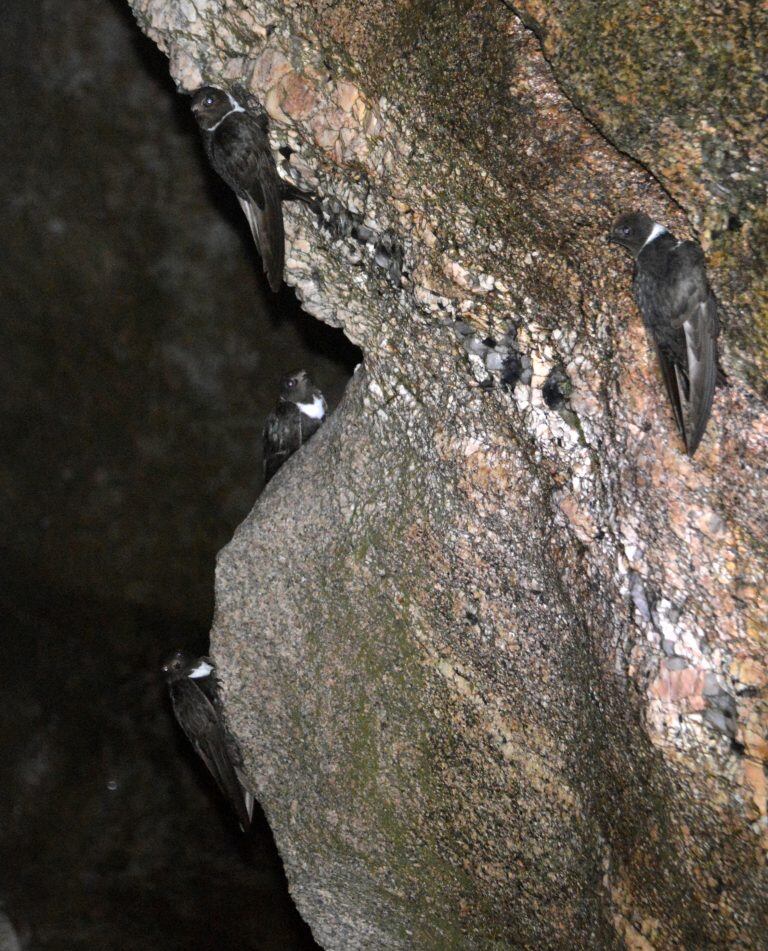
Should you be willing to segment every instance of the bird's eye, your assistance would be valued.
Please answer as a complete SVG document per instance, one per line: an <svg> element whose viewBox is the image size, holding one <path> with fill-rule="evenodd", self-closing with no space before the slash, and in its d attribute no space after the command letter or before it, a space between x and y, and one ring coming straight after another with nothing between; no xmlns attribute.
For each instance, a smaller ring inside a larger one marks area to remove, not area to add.
<svg viewBox="0 0 768 951"><path fill-rule="evenodd" d="M628 226L624 226L621 230L622 235L626 236L630 236L631 230Z"/></svg>
<svg viewBox="0 0 768 951"><path fill-rule="evenodd" d="M298 382L294 379L290 379L287 381L287 385L289 388L293 388L296 386L296 382Z"/></svg>
<svg viewBox="0 0 768 951"><path fill-rule="evenodd" d="M212 106L214 103L214 98L211 96L207 96L204 101L204 105L208 107Z"/></svg>

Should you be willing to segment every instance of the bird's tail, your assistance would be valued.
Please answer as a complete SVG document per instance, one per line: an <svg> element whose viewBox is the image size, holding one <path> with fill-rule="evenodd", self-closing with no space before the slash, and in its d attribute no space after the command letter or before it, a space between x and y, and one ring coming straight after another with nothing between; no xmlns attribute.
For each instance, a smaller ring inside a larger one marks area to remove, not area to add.
<svg viewBox="0 0 768 951"><path fill-rule="evenodd" d="M275 189L264 189L264 207L260 207L256 202L249 198L238 198L249 225L256 245L259 251L270 288L275 292L279 290L283 279L285 246L284 230L279 190Z"/></svg>
<svg viewBox="0 0 768 951"><path fill-rule="evenodd" d="M697 319L686 321L684 325L687 347L689 387L687 449L689 456L693 455L702 438L711 413L718 373L716 338L717 321L715 300L711 298L699 306Z"/></svg>

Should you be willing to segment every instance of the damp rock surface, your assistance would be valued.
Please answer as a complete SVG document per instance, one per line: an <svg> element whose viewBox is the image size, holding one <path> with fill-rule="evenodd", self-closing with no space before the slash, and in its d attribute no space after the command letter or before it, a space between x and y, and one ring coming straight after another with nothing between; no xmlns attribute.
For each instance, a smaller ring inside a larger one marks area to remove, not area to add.
<svg viewBox="0 0 768 951"><path fill-rule="evenodd" d="M221 669L231 725L243 744L248 773L273 827L294 897L318 940L327 948L760 947L766 930L766 564L768 419L756 328L760 302L759 253L720 253L713 233L719 165L699 177L692 162L672 183L658 133L622 133L648 99L624 103L617 85L604 82L588 107L570 75L590 75L591 36L541 27L571 7L497 4L249 3L132 0L139 23L169 56L171 73L184 91L206 82L243 85L265 105L284 176L319 193L324 213L286 205L286 277L310 313L343 331L366 355L335 415L280 471L219 558L213 651ZM641 207L679 236L702 239L723 315L723 361L731 384L718 392L708 431L693 461L684 456L630 289L632 263L604 240L615 214ZM707 116L726 141L752 136L747 104L734 95L729 117ZM652 33L651 10L639 7L618 33L626 57L645 55L632 36ZM737 213L753 241L760 217L747 185ZM689 88L695 85L697 57L681 40L678 70ZM657 114L675 90L660 86ZM557 52L570 36L570 60Z"/></svg>

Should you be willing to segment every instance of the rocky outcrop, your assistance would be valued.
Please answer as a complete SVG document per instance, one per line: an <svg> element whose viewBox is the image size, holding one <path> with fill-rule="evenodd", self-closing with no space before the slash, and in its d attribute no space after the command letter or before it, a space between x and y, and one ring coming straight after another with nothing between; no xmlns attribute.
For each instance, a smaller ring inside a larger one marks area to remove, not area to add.
<svg viewBox="0 0 768 951"><path fill-rule="evenodd" d="M138 30L127 6L119 0L30 3L4 0L0 25L4 97L0 118L2 248L0 266L0 637L3 647L3 712L0 728L0 945L1 951L178 951L244 948L277 951L315 949L292 905L267 824L257 817L247 849L239 848L237 825L173 720L159 668L163 654L178 644L204 648L213 604L211 578L216 552L251 506L261 484L260 431L264 416L274 405L281 372L305 364L335 403L351 372L304 344L310 326L325 338L342 335L299 313L275 315L261 291L247 227L234 198L216 184L205 165L196 125L177 97L162 54Z"/></svg>
<svg viewBox="0 0 768 951"><path fill-rule="evenodd" d="M729 302L731 356L765 398L768 375L768 226L766 178L768 159L765 125L768 114L768 7L755 1L729 5L710 0L695 5L664 1L639 14L637 4L623 0L606 7L567 0L505 0L540 37L543 51L568 97L618 148L640 160L663 185L673 200L685 211L708 252L719 296Z"/></svg>
<svg viewBox="0 0 768 951"><path fill-rule="evenodd" d="M562 57L552 17L521 9L535 34L504 4L241 3L132 0L139 22L169 55L172 74L184 90L206 81L243 84L265 104L285 174L323 196L323 214L286 206L287 276L310 313L343 329L366 355L337 413L276 477L219 559L213 650L222 671L231 726L243 742L248 774L272 823L296 901L320 942L330 948L759 947L766 923L766 456L768 417L756 382L762 360L736 328L742 315L755 328L761 276L744 255L731 281L731 257L714 253L708 261L722 304L728 389L719 392L707 435L693 462L683 455L630 291L630 265L603 238L615 213L639 206L683 237L713 218L705 185L690 196L690 214L662 188L674 143L645 168L611 143L630 149L602 117L612 86L587 111L573 79L598 54L584 38ZM728 241L758 233L758 207L745 197L735 212L745 224ZM616 36L626 50L651 13L640 10ZM654 153L650 131L636 154ZM697 69L683 49L680 72Z"/></svg>
<svg viewBox="0 0 768 951"><path fill-rule="evenodd" d="M252 504L261 484L260 442L264 417L274 406L282 373L306 365L335 405L350 374L355 354L344 353L342 364L323 355L338 334L299 313L287 294L275 303L265 295L247 227L235 199L206 167L197 127L165 73L164 57L139 33L127 5L73 0L51 6L43 33L26 0L8 0L3 11L5 90L11 101L0 114L0 154L4 167L15 169L0 186L0 205L6 213L0 274L0 441L6 449L0 462L0 535L9 563L25 565L55 586L138 603L149 610L208 621L212 606L210 575L215 553Z"/></svg>

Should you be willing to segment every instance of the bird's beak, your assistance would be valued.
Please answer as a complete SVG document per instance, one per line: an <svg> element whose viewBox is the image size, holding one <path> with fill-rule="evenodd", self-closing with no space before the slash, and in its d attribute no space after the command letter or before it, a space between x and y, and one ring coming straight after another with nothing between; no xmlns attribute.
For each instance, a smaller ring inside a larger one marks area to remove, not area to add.
<svg viewBox="0 0 768 951"><path fill-rule="evenodd" d="M606 236L606 240L610 243L616 243L616 244L620 243L616 235L612 232Z"/></svg>

